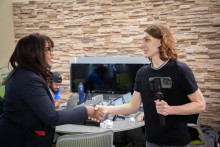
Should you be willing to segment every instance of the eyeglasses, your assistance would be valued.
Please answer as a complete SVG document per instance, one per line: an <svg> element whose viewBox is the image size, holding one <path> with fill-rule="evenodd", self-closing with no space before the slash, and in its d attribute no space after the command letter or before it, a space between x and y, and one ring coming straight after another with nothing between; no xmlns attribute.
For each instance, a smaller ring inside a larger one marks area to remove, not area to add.
<svg viewBox="0 0 220 147"><path fill-rule="evenodd" d="M45 47L45 51L50 51L48 52L53 53L53 48L51 47Z"/></svg>

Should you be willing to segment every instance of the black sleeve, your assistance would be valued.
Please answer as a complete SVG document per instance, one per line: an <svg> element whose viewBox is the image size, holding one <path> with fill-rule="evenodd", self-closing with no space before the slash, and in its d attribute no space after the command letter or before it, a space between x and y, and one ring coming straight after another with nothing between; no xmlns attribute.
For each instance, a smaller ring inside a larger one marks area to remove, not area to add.
<svg viewBox="0 0 220 147"><path fill-rule="evenodd" d="M181 72L181 87L186 95L194 93L198 88L198 86L192 71L191 70L186 64L182 69Z"/></svg>
<svg viewBox="0 0 220 147"><path fill-rule="evenodd" d="M28 80L23 88L22 87L24 95L25 93L24 99L27 104L30 108L36 115L39 119L40 119L46 124L50 126L54 126L59 125L70 123L74 123L86 120L88 118L86 109L84 106L76 107L72 109L66 110L56 111L54 104L50 98L49 94L48 96L47 88L43 80L39 77L32 77L32 79Z"/></svg>
<svg viewBox="0 0 220 147"><path fill-rule="evenodd" d="M134 91L140 92L139 83L139 78L138 74L139 76L139 71L137 71L134 85Z"/></svg>

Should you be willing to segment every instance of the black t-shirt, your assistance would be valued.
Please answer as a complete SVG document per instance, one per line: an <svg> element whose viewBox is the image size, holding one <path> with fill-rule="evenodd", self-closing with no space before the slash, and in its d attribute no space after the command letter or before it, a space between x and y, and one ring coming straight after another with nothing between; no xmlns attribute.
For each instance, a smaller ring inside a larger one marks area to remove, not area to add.
<svg viewBox="0 0 220 147"><path fill-rule="evenodd" d="M138 70L135 83L134 90L141 93L141 96L143 104L145 116L145 122L146 138L149 142L160 145L169 145L173 146L178 145L185 145L190 143L190 139L187 128L187 115L170 115L166 116L166 127L161 127L158 114L156 111L154 100L156 100L155 92L150 89L149 80L150 77L170 77L172 81L172 88L166 89L161 89L164 96L164 100L169 104L167 105L173 106L182 105L190 102L187 95L195 92L198 88L198 87L193 74L189 67L185 64L177 60L169 60L162 68L156 69L152 68L151 65L147 65Z"/></svg>

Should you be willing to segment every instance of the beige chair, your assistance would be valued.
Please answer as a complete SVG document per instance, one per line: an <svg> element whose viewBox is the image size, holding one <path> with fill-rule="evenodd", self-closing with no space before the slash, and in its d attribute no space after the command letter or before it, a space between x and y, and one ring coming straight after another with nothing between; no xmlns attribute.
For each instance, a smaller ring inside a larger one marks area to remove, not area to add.
<svg viewBox="0 0 220 147"><path fill-rule="evenodd" d="M56 147L113 147L113 131L111 130L106 130L108 131L93 133L87 133L79 134L69 135L65 135L58 137L56 145Z"/></svg>

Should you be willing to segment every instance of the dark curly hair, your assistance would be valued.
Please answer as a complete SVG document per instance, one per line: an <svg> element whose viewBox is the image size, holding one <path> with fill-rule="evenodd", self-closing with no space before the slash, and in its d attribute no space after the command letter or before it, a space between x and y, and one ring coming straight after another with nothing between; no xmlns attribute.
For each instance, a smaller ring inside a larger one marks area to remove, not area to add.
<svg viewBox="0 0 220 147"><path fill-rule="evenodd" d="M160 25L155 25L155 24L150 26L144 31L153 37L161 40L161 46L159 47L160 59L164 61L170 59L168 58L175 60L177 59L177 52L176 47L175 40L171 32L167 27Z"/></svg>
<svg viewBox="0 0 220 147"><path fill-rule="evenodd" d="M5 81L7 82L11 79L12 79L15 74L19 69L23 68L29 70L38 74L45 80L47 84L51 87L53 81L52 74L50 71L50 67L49 69L46 65L47 65L45 58L45 46L47 42L51 47L54 47L54 43L53 42L48 36L39 34L40 33L33 33L24 37L19 40L11 57L9 61L9 66L11 63L12 69L13 67L13 72L9 78Z"/></svg>

